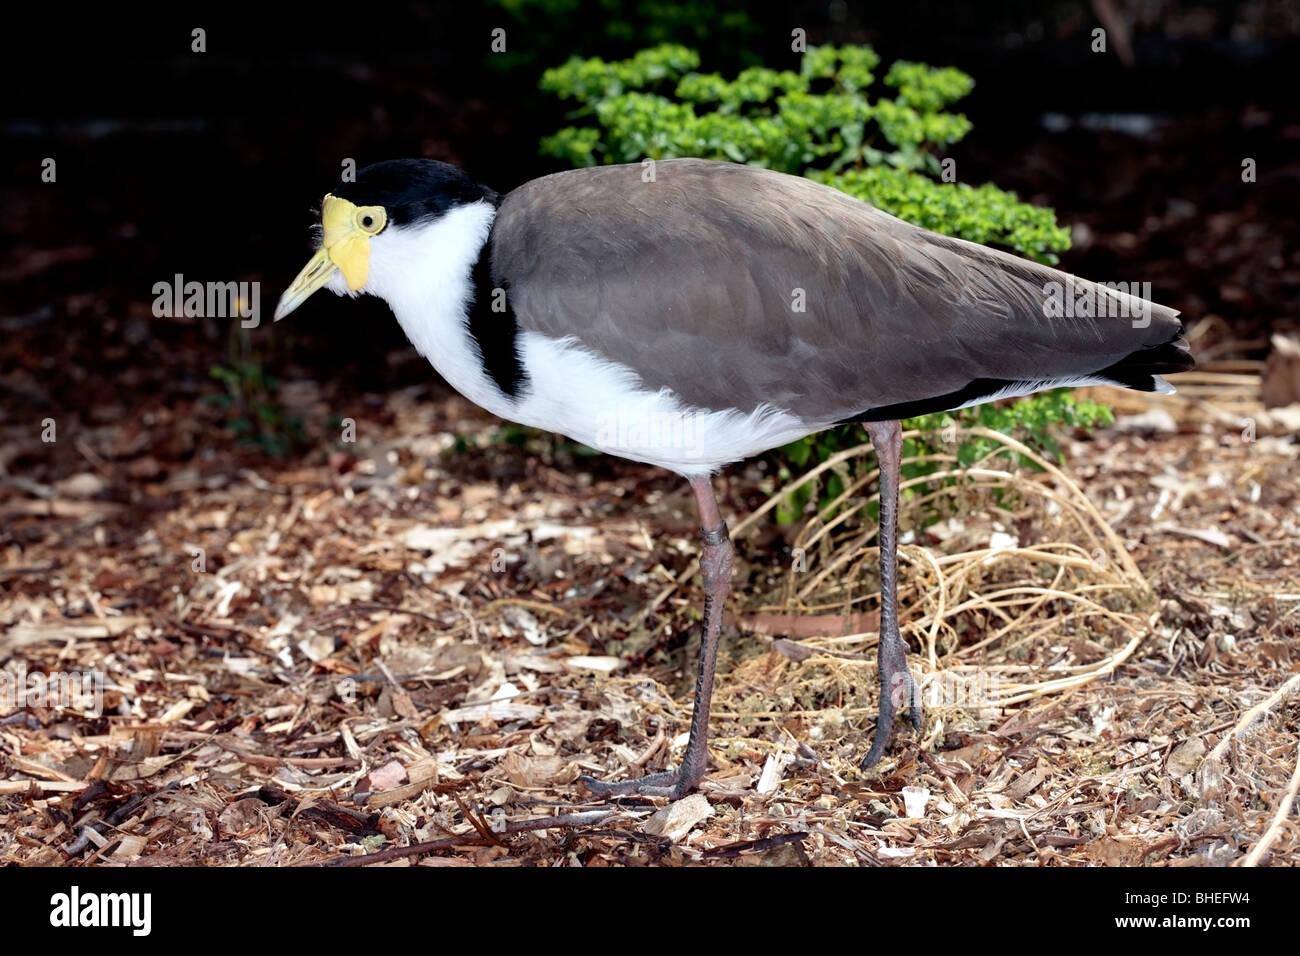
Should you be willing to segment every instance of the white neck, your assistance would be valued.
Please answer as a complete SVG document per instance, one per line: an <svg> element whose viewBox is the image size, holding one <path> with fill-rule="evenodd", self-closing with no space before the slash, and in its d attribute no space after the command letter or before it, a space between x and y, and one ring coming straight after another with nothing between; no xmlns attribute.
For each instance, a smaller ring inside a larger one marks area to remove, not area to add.
<svg viewBox="0 0 1300 956"><path fill-rule="evenodd" d="M433 222L386 230L371 240L370 273L363 291L386 299L411 343L457 391L476 404L497 415L509 418L513 403L484 372L483 363L465 322L473 291L472 273L489 235L496 209L483 201L455 208Z"/></svg>

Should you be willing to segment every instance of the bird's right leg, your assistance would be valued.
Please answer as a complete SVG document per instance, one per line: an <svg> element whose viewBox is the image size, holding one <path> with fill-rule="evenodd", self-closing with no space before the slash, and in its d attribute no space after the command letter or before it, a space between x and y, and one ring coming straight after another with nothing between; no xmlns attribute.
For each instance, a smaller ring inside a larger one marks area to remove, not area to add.
<svg viewBox="0 0 1300 956"><path fill-rule="evenodd" d="M880 709L872 745L861 765L863 770L875 764L883 754L890 740L894 716L905 702L909 707L913 726L919 730L921 725L921 709L917 685L908 668L905 648L898 624L897 589L897 519L901 456L901 426L897 420L865 424L878 458L880 496L878 539L881 586L881 617L878 656L881 688Z"/></svg>

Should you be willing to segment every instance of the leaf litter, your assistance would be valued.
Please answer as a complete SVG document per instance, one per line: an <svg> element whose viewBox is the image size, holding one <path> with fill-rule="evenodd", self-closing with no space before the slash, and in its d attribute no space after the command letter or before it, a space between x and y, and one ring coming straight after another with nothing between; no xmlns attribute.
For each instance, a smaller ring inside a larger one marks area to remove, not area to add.
<svg viewBox="0 0 1300 956"><path fill-rule="evenodd" d="M880 767L859 771L876 714L876 529L861 511L875 489L869 449L850 453L864 466L837 506L785 530L767 517L784 490L756 463L725 480L739 556L711 723L711 768L700 792L672 804L649 799L604 806L581 790L581 773L611 780L666 768L680 759L689 720L699 613L693 514L684 486L655 470L618 462L589 473L491 441L494 425L456 399L433 401L417 390L388 395L371 444L278 467L256 459L170 463L146 428L98 426L83 453L0 489L8 534L0 570L0 664L8 674L95 673L102 679L102 710L22 706L0 714L0 861L31 865L169 865L1295 865L1300 845L1296 822L1300 503L1296 437L1231 376L1204 375L1170 398L1107 394L1124 426L1069 442L1066 466L1027 472L995 454L946 485L919 480L903 500L902 617L927 706L923 732L899 729ZM4 425L0 461L32 458L30 429ZM449 436L478 436L453 455ZM792 548L809 558L792 571Z"/></svg>

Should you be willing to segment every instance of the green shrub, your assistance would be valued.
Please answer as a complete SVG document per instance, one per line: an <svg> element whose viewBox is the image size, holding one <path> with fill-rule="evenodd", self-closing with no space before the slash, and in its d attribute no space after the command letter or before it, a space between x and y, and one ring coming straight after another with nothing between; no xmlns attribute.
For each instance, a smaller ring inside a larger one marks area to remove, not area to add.
<svg viewBox="0 0 1300 956"><path fill-rule="evenodd" d="M618 62L576 58L543 74L542 89L578 104L569 126L543 140L542 152L580 166L688 156L747 163L807 177L841 190L922 227L975 242L999 246L1051 265L1069 245L1068 231L1056 224L1052 210L1020 202L1015 195L987 184L979 187L939 180L942 169L936 150L960 141L971 129L965 116L945 109L971 91L973 81L959 70L899 61L877 82L878 56L868 47L819 47L805 53L800 72L749 67L729 81L716 73L698 73L699 55L679 45L660 45ZM882 82L886 91L873 97L870 92Z"/></svg>

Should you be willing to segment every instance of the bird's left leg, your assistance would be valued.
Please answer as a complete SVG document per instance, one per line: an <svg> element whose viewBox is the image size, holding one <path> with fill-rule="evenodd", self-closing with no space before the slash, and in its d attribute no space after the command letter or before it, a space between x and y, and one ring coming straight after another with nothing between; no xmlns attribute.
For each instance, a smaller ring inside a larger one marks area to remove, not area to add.
<svg viewBox="0 0 1300 956"><path fill-rule="evenodd" d="M703 632L699 654L696 690L687 746L681 768L617 783L604 783L587 776L581 778L584 785L596 795L611 796L633 794L663 796L679 799L695 788L704 776L708 761L707 740L709 715L716 659L724 606L729 590L734 554L725 523L721 519L708 475L690 479L701 519L701 533L704 543L700 564L705 590Z"/></svg>

